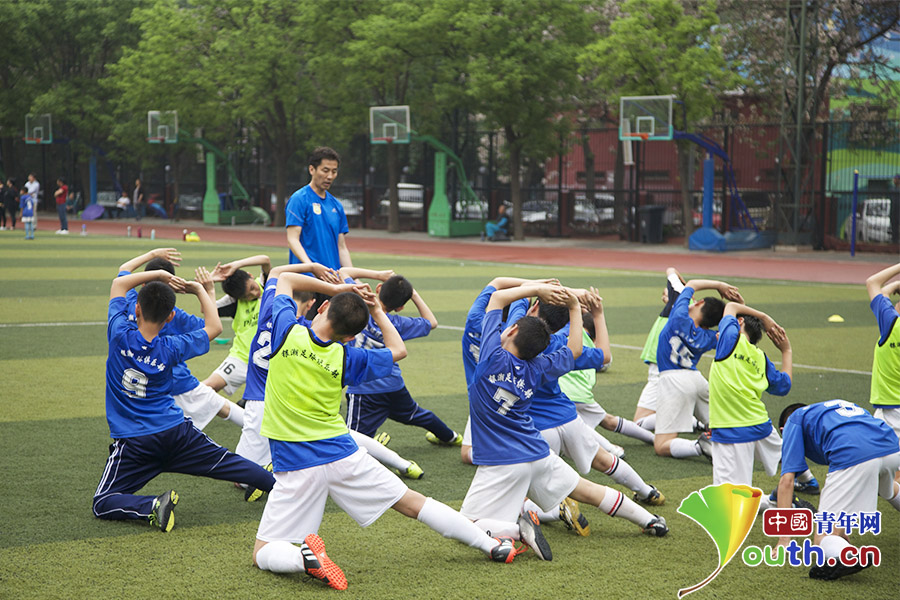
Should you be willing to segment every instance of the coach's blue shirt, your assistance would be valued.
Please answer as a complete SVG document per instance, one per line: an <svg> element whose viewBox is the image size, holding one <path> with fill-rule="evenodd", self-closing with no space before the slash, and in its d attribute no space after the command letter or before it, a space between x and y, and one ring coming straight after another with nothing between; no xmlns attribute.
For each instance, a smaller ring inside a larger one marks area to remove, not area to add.
<svg viewBox="0 0 900 600"><path fill-rule="evenodd" d="M694 291L691 287L685 287L672 307L668 321L660 334L657 349L657 363L659 371L682 369L697 370L696 366L702 354L716 346L716 332L698 327L690 316L688 311Z"/></svg>
<svg viewBox="0 0 900 600"><path fill-rule="evenodd" d="M342 204L327 190L324 198L319 197L307 184L291 196L285 208L286 216L286 226L302 226L300 241L311 262L316 262L336 270L342 268L338 248L338 236L349 232L347 220ZM289 263L296 264L301 261L289 250Z"/></svg>
<svg viewBox="0 0 900 600"><path fill-rule="evenodd" d="M150 341L144 339L135 322L129 320L129 306L125 297L115 297L109 302L107 335L109 346L106 368L106 411L111 437L115 439L135 437L157 433L181 424L184 420L184 413L174 403L172 395L172 370L175 365L209 350L208 334L202 329L178 335L158 336Z"/></svg>
<svg viewBox="0 0 900 600"><path fill-rule="evenodd" d="M577 410L575 404L561 391L557 377L549 379L543 384L536 388L529 412L538 430L544 430L563 425L577 418ZM573 370L591 369L596 370L602 367L604 362L604 354L601 349L584 347L581 355L574 362ZM542 354L552 354L568 344L569 324L566 324L560 331L550 336L549 344Z"/></svg>
<svg viewBox="0 0 900 600"><path fill-rule="evenodd" d="M808 468L806 458L820 464L829 466L829 472L844 469L878 457L887 456L900 451L900 441L895 433L884 421L875 418L856 404L842 400L833 400L810 405L794 412L788 419L783 430L782 461L782 473L801 473Z"/></svg>
<svg viewBox="0 0 900 600"><path fill-rule="evenodd" d="M549 446L536 428L528 412L536 388L551 378L556 378L572 369L574 365L573 355L566 345L552 354L542 354L528 361L516 357L501 347L502 310L493 310L485 314L480 355L473 382L468 389L473 447L473 463L477 465L501 465L536 461L550 455Z"/></svg>

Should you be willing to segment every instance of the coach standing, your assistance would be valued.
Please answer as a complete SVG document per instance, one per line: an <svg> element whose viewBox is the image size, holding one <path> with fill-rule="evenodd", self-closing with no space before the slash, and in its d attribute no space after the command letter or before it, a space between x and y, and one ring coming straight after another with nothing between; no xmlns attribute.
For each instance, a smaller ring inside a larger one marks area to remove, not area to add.
<svg viewBox="0 0 900 600"><path fill-rule="evenodd" d="M290 198L285 209L285 218L290 263L317 262L336 271L343 266L353 266L344 236L349 232L347 220L342 204L329 191L338 173L340 158L337 152L328 147L317 147L308 159L310 183L294 193ZM314 312L326 297L317 298L317 302L310 314ZM333 283L340 283L335 272Z"/></svg>

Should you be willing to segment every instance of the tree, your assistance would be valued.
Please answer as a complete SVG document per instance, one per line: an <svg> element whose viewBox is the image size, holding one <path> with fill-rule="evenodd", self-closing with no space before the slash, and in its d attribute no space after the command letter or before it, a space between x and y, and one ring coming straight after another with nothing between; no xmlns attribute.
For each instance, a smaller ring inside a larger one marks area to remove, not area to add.
<svg viewBox="0 0 900 600"><path fill-rule="evenodd" d="M572 106L572 98L577 82L576 53L591 39L591 25L596 16L583 2L551 0L461 0L447 4L454 7L450 42L464 52L459 80L472 111L480 115L487 127L503 130L509 161L510 190L513 207L514 238L524 238L520 171L525 155L540 160L559 150L560 137L571 125L565 116Z"/></svg>
<svg viewBox="0 0 900 600"><path fill-rule="evenodd" d="M680 127L687 131L710 116L721 92L732 89L742 80L727 62L722 49L722 35L719 31L715 0L699 0L686 6L674 0L629 0L620 6L621 13L611 22L609 34L586 47L579 59L583 73L592 73L599 89L614 92L618 96L674 94L683 106L684 122ZM693 225L689 175L690 142L680 139L677 143L679 172L682 195L682 214L686 237L692 233Z"/></svg>

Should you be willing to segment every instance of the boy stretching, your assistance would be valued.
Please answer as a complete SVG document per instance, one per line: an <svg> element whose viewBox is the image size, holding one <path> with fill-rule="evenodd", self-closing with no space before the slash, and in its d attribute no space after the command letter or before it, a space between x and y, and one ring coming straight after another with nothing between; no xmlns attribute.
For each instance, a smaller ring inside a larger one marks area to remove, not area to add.
<svg viewBox="0 0 900 600"><path fill-rule="evenodd" d="M692 441L677 437L680 432L693 432L695 419L708 424L709 412L709 387L707 381L697 369L697 364L703 353L716 346L716 332L711 330L721 320L724 308L723 302L717 298L709 297L690 304L696 290L716 289L723 298L743 302L737 288L723 282L710 280L690 280L685 286L674 303L667 322L660 333L656 355L659 374L657 417L654 440L654 448L657 455L684 458L700 455L709 450L696 440Z"/></svg>
<svg viewBox="0 0 900 600"><path fill-rule="evenodd" d="M171 390L176 406L180 407L186 416L191 418L198 429L203 430L216 415L241 427L243 420L243 409L234 403L218 394L210 387L200 382L190 371L183 361L173 366L172 373L173 382ZM181 255L175 248L158 248L123 263L119 268L119 276L127 275L145 264L144 271L163 270L175 276L175 266L181 263ZM176 306L174 309L175 317L165 324L160 333L164 336L181 334L204 328L205 324L203 319L186 312ZM130 321L135 321L135 310L138 294L136 290L132 289L126 293ZM201 267L196 272L198 281L209 291L210 282L208 273Z"/></svg>
<svg viewBox="0 0 900 600"><path fill-rule="evenodd" d="M790 342L783 328L765 313L744 305L732 302L727 304L718 327L718 339L714 360L709 373L709 387L710 443L702 435L699 442L703 445L710 444L713 469L713 485L727 482L752 486L754 456L760 461L769 476L775 476L781 456L782 440L773 427L762 397L764 391L777 396L784 396L791 390L792 352ZM778 370L757 345L764 331L782 353L782 371ZM774 503L764 496L760 505L760 511L770 508Z"/></svg>
<svg viewBox="0 0 900 600"><path fill-rule="evenodd" d="M111 436L110 455L93 499L92 511L97 518L119 520L133 519L146 520L166 533L174 527L174 507L179 499L174 489L155 497L134 495L161 472L185 473L244 483L264 491L269 491L274 483L273 475L257 465L228 451L200 432L175 404L171 394L173 366L208 351L210 341L220 333L222 328L213 303L199 283L185 281L161 269L117 277L112 282L108 314L108 357L106 365L106 412ZM205 319L204 328L178 335L159 336L163 326L174 318L175 294L173 290L192 293L199 298ZM131 321L126 292L142 284L135 309L135 322Z"/></svg>
<svg viewBox="0 0 900 600"><path fill-rule="evenodd" d="M349 428L367 436L374 437L378 429L388 418L399 423L416 426L426 429L426 440L434 444L460 446L463 438L444 423L436 414L418 405L406 388L399 365L394 363L391 374L387 377L349 386L347 390L347 424ZM404 341L428 335L439 324L432 311L406 278L391 272L377 272L344 266L341 270L342 276L353 278L362 277L373 278L388 273L393 274L382 280L376 287L377 301ZM383 335L375 320L370 318L366 326L350 343L354 348L380 348L384 346ZM410 299L416 307L420 316L415 318L389 313L401 311Z"/></svg>
<svg viewBox="0 0 900 600"><path fill-rule="evenodd" d="M307 566L308 552L293 544L305 542L318 564L328 564L323 580L330 586L342 590L348 585L342 571L328 559L317 533L328 496L362 526L368 526L389 508L418 520L447 537L454 538L480 550L498 562L510 562L517 554L511 540L494 539L450 507L407 488L398 477L357 446L340 415L342 385L359 383L391 374L393 363L407 356L404 343L371 292L344 292L323 303L308 328L297 321L298 308L292 297L299 279L308 279L303 275L288 273L279 276L274 301L272 347L265 396L265 406L261 434L269 438L276 481L261 520L253 553L254 563L261 569L281 573L306 571L316 576ZM383 333L384 349L361 349L341 345L353 339L366 326L370 315Z"/></svg>
<svg viewBox="0 0 900 600"><path fill-rule="evenodd" d="M536 427L555 453L568 456L574 461L576 470L583 475L589 473L592 468L606 474L616 482L634 491L634 500L644 504L657 506L664 504L665 498L654 486L647 484L629 464L604 449L599 440L602 436L586 424L577 411L575 404L562 392L557 378L550 378L535 390L529 414L532 418ZM602 300L594 287L582 295L582 300L589 309L590 317L596 333L596 347L584 349L574 364L576 369L590 368L595 370L609 363L612 357ZM567 308L540 302L538 314L552 332L545 354L549 354L566 345L570 334ZM554 511L547 515L538 513L542 520L553 520Z"/></svg>
<svg viewBox="0 0 900 600"><path fill-rule="evenodd" d="M891 304L890 295L900 294L900 280L891 282L890 280L900 274L900 262L871 276L865 281L870 300L870 307L875 315L879 329L879 336L874 351L871 383L870 402L875 408L874 416L883 420L900 436L900 324L900 303Z"/></svg>
<svg viewBox="0 0 900 600"><path fill-rule="evenodd" d="M217 392L224 389L226 395L230 396L242 385L246 382L250 343L257 330L257 323L259 315L259 303L270 268L270 258L265 255L258 255L216 266L212 273L212 281L221 281L225 295L217 303L219 317L233 317L232 325L234 336L231 348L227 357L204 382ZM250 266L261 266L260 278L254 279L244 268Z"/></svg>
<svg viewBox="0 0 900 600"><path fill-rule="evenodd" d="M582 328L581 307L575 295L560 286L542 285L511 288L493 293L486 308L478 364L469 391L473 460L478 467L460 511L490 534L515 537L534 549L539 558L550 561L552 554L537 522L537 516L530 511L521 514L526 496L546 512L554 509L567 497L596 506L611 516L620 516L637 524L648 534L662 536L668 532L664 519L654 516L619 492L584 479L557 455L552 453L528 413L536 388L572 369L582 350L581 335L569 336L566 345L548 354L541 354L549 343L550 331L540 318L525 316L501 331L502 309L515 300L536 295L545 303L565 303L569 312L570 328L577 332Z"/></svg>
<svg viewBox="0 0 900 600"><path fill-rule="evenodd" d="M297 281L294 291L294 299L298 306L297 318L300 325L309 326L310 322L304 317L316 301L316 294L322 294L329 297L345 291L352 291L356 286L352 284L332 284L332 270L317 263L302 263L275 267L270 272L260 304L260 315L257 332L251 343L246 385L243 396L245 407L243 429L235 452L262 466L270 465L272 461L268 439L262 437L260 433L264 409L264 403L273 325L272 312L278 277L283 273L310 273L316 276ZM414 479L422 478L423 471L415 462L407 460L369 437L350 431L359 445L364 447L378 461L397 470L404 476Z"/></svg>

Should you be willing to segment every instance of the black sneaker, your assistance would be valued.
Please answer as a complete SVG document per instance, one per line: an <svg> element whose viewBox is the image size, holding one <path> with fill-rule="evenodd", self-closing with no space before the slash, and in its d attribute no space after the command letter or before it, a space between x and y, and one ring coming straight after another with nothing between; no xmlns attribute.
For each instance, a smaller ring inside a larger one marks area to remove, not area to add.
<svg viewBox="0 0 900 600"><path fill-rule="evenodd" d="M496 562L511 563L517 555L527 551L527 546L516 547L515 542L511 537L503 536L494 538L498 543L491 551L490 556L492 560Z"/></svg>
<svg viewBox="0 0 900 600"><path fill-rule="evenodd" d="M858 564L849 567L839 563L832 566L828 565L810 567L809 576L811 579L826 580L835 580L845 576L854 574L866 568Z"/></svg>
<svg viewBox="0 0 900 600"><path fill-rule="evenodd" d="M652 536L659 537L665 536L669 532L665 519L659 515L654 515L654 519L649 522L646 526L642 528L642 532Z"/></svg>
<svg viewBox="0 0 900 600"><path fill-rule="evenodd" d="M654 486L651 486L651 490L647 496L643 498L639 497L636 491L633 497L634 501L643 504L653 506L660 506L664 504L666 499Z"/></svg>
<svg viewBox="0 0 900 600"><path fill-rule="evenodd" d="M549 545L541 530L539 518L534 511L526 511L518 520L521 541L531 548L541 560L549 561L552 560L552 553Z"/></svg>
<svg viewBox="0 0 900 600"><path fill-rule="evenodd" d="M159 496L154 500L152 511L149 517L150 525L160 528L164 532L168 532L173 529L175 522L174 512L173 510L179 499L178 494L173 490L171 490Z"/></svg>

